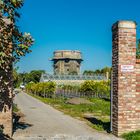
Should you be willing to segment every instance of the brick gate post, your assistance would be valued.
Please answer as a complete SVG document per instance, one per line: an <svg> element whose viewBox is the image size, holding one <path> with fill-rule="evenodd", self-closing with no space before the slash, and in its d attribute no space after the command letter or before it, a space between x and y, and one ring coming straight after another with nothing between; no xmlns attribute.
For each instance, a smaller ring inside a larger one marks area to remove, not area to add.
<svg viewBox="0 0 140 140"><path fill-rule="evenodd" d="M117 136L119 136L124 133L138 129L138 121L140 125L140 121L137 119L140 117L138 112L136 111L140 109L138 109L136 103L137 105L136 80L136 23L132 21L118 21L113 25L112 30L113 51L112 62L112 67L113 71L112 74L113 80L112 78L113 87L112 92L113 90L112 101L112 133Z"/></svg>

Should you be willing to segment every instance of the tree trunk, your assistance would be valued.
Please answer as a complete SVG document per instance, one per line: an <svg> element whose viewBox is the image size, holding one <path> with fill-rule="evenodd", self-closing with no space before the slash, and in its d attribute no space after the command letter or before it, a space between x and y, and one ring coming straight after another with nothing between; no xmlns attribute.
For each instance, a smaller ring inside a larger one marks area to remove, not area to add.
<svg viewBox="0 0 140 140"><path fill-rule="evenodd" d="M12 115L13 117L12 113L13 99L13 86L12 69L12 65L9 69L5 69L5 70L0 69L0 100L1 98L0 105L0 126L2 127L3 131L4 134L9 136L10 137L12 136L13 130L13 120Z"/></svg>

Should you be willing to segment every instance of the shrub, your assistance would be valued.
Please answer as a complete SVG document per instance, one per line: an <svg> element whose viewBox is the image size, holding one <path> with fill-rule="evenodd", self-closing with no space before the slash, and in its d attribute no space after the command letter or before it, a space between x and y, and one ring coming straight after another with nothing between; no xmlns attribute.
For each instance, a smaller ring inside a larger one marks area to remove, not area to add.
<svg viewBox="0 0 140 140"><path fill-rule="evenodd" d="M64 90L79 90L80 88L80 86L76 85L62 85L58 87Z"/></svg>
<svg viewBox="0 0 140 140"><path fill-rule="evenodd" d="M81 85L80 91L82 92L89 93L93 92L92 93L104 95L108 97L110 96L110 83L105 81L99 81L101 82L93 81L86 81L82 84Z"/></svg>
<svg viewBox="0 0 140 140"><path fill-rule="evenodd" d="M56 88L56 84L53 82L46 82L44 83L36 83L36 84L34 83L30 83L26 85L26 90L28 93L37 94L37 95L47 97L45 96L49 97L53 97L52 96L54 93Z"/></svg>

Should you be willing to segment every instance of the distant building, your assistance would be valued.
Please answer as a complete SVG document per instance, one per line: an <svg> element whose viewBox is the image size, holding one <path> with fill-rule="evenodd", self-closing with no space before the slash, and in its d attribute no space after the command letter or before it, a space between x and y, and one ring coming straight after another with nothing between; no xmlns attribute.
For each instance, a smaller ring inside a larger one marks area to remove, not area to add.
<svg viewBox="0 0 140 140"><path fill-rule="evenodd" d="M53 61L54 74L58 75L69 74L79 74L80 72L81 63L83 60L82 61L82 56L80 51L79 51L63 50L58 50L60 51L55 51L54 54L52 61Z"/></svg>

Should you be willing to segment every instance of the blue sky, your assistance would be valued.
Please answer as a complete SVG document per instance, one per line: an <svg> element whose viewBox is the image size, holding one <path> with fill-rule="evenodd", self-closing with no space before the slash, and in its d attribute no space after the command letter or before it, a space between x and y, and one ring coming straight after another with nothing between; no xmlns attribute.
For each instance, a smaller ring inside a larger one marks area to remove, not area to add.
<svg viewBox="0 0 140 140"><path fill-rule="evenodd" d="M56 50L80 50L82 53L84 61L83 60L81 71L88 70L93 70L107 66L111 66L112 42L111 26L115 22L119 20L133 20L140 24L140 15L139 10L140 0L78 0L25 0L25 4L20 11L21 17L18 23L22 31L26 32L30 32L35 40L35 44L32 46L32 53L29 54L22 58L18 64L20 72L28 71L36 69L42 69L48 72L52 72L52 62L48 59L53 57L53 52ZM139 33L139 25L137 30Z"/></svg>

